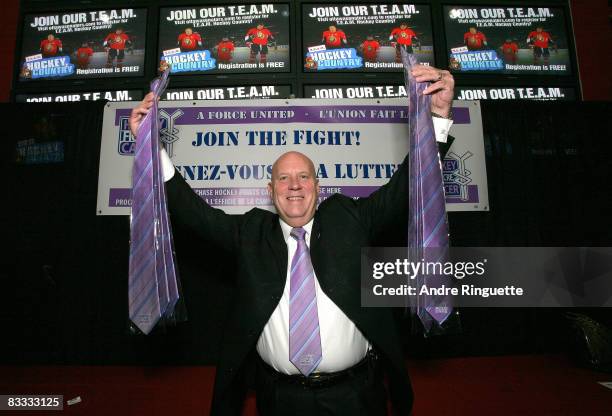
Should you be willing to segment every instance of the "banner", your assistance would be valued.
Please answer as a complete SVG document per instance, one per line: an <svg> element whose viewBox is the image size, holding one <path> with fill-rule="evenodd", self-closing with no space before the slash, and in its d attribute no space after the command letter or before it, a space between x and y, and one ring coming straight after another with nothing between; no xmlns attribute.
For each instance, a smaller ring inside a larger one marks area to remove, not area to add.
<svg viewBox="0 0 612 416"><path fill-rule="evenodd" d="M244 213L253 207L274 210L266 188L271 176L272 164L282 154L291 150L301 151L314 161L321 187L319 202L337 192L352 197L365 197L389 180L408 152L407 103L405 99L355 100L332 101L328 100L295 99L291 100L204 101L195 102L160 101L160 136L177 169L207 203L233 214ZM454 102L453 111L455 121L450 133L456 139L443 162L447 207L449 211L489 210L481 115L478 101ZM133 161L134 139L129 129L129 116L136 103L116 102L106 104L101 145L97 209L98 215L129 215L131 202L131 170Z"/></svg>

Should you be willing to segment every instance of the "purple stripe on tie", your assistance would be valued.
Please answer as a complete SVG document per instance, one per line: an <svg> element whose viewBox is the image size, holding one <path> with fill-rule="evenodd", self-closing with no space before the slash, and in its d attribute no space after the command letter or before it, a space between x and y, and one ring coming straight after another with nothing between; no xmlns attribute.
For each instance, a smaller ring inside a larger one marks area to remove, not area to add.
<svg viewBox="0 0 612 416"><path fill-rule="evenodd" d="M292 361L294 361L298 358L300 357L300 356L310 344L311 343L315 343L313 342L317 341L320 343L320 339L318 340L319 336L319 326L317 325L314 331L310 334L308 339L304 342L295 354L291 357Z"/></svg>
<svg viewBox="0 0 612 416"><path fill-rule="evenodd" d="M291 319L290 326L290 332L293 332L296 327L304 318L310 311L314 306L316 309L316 298L314 298L306 305L302 305L298 308L296 304L291 305L296 311L300 311Z"/></svg>

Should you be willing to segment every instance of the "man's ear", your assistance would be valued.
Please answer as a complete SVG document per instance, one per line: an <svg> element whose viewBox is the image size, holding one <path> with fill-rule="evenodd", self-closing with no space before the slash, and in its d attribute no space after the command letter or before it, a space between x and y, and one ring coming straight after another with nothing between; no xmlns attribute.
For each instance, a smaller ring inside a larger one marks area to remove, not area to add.
<svg viewBox="0 0 612 416"><path fill-rule="evenodd" d="M273 191L273 187L272 182L269 182L267 186L268 195L271 197L272 197Z"/></svg>

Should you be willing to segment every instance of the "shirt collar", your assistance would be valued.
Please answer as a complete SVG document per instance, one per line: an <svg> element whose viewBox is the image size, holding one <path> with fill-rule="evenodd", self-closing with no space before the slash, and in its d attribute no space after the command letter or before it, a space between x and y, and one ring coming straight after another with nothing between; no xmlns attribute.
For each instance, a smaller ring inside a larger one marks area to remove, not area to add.
<svg viewBox="0 0 612 416"><path fill-rule="evenodd" d="M293 227L284 222L279 216L279 221L283 234L283 235L285 242L288 242L290 237L290 233ZM309 237L310 236L314 220L314 216L308 223L301 227L305 229L306 233L305 238L307 242Z"/></svg>

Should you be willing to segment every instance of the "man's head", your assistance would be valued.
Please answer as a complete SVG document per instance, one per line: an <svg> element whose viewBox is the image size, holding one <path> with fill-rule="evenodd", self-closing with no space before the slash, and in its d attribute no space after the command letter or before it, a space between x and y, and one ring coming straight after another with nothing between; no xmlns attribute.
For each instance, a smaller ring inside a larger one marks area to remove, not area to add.
<svg viewBox="0 0 612 416"><path fill-rule="evenodd" d="M400 25L400 29L402 29L402 30L407 28L407 24L404 22L403 21Z"/></svg>
<svg viewBox="0 0 612 416"><path fill-rule="evenodd" d="M88 47L89 46L88 42L82 42L81 46L84 48Z"/></svg>
<svg viewBox="0 0 612 416"><path fill-rule="evenodd" d="M265 26L261 23L258 23L256 27L258 30L262 30L264 27Z"/></svg>
<svg viewBox="0 0 612 416"><path fill-rule="evenodd" d="M375 40L374 39L374 36L372 35L367 35L366 40L371 41Z"/></svg>
<svg viewBox="0 0 612 416"><path fill-rule="evenodd" d="M329 29L329 31L333 33L334 31L335 33L337 29L336 26L332 25L330 25L328 29Z"/></svg>
<svg viewBox="0 0 612 416"><path fill-rule="evenodd" d="M193 32L192 28L191 27L187 27L185 30L185 34L187 35L191 35Z"/></svg>
<svg viewBox="0 0 612 416"><path fill-rule="evenodd" d="M56 37L52 34L48 34L47 39L49 41L53 41L55 38Z"/></svg>
<svg viewBox="0 0 612 416"><path fill-rule="evenodd" d="M537 32L541 32L543 31L543 27L542 26L538 26L537 28L536 26L536 30Z"/></svg>
<svg viewBox="0 0 612 416"><path fill-rule="evenodd" d="M469 30L470 33L475 34L477 33L477 29L474 27L470 27Z"/></svg>
<svg viewBox="0 0 612 416"><path fill-rule="evenodd" d="M273 165L271 181L268 185L268 192L281 219L293 227L300 227L306 224L314 217L319 193L319 185L313 162L302 153L291 151L280 156Z"/></svg>
<svg viewBox="0 0 612 416"><path fill-rule="evenodd" d="M117 27L115 31L115 33L119 35L123 33L123 28L119 27Z"/></svg>

